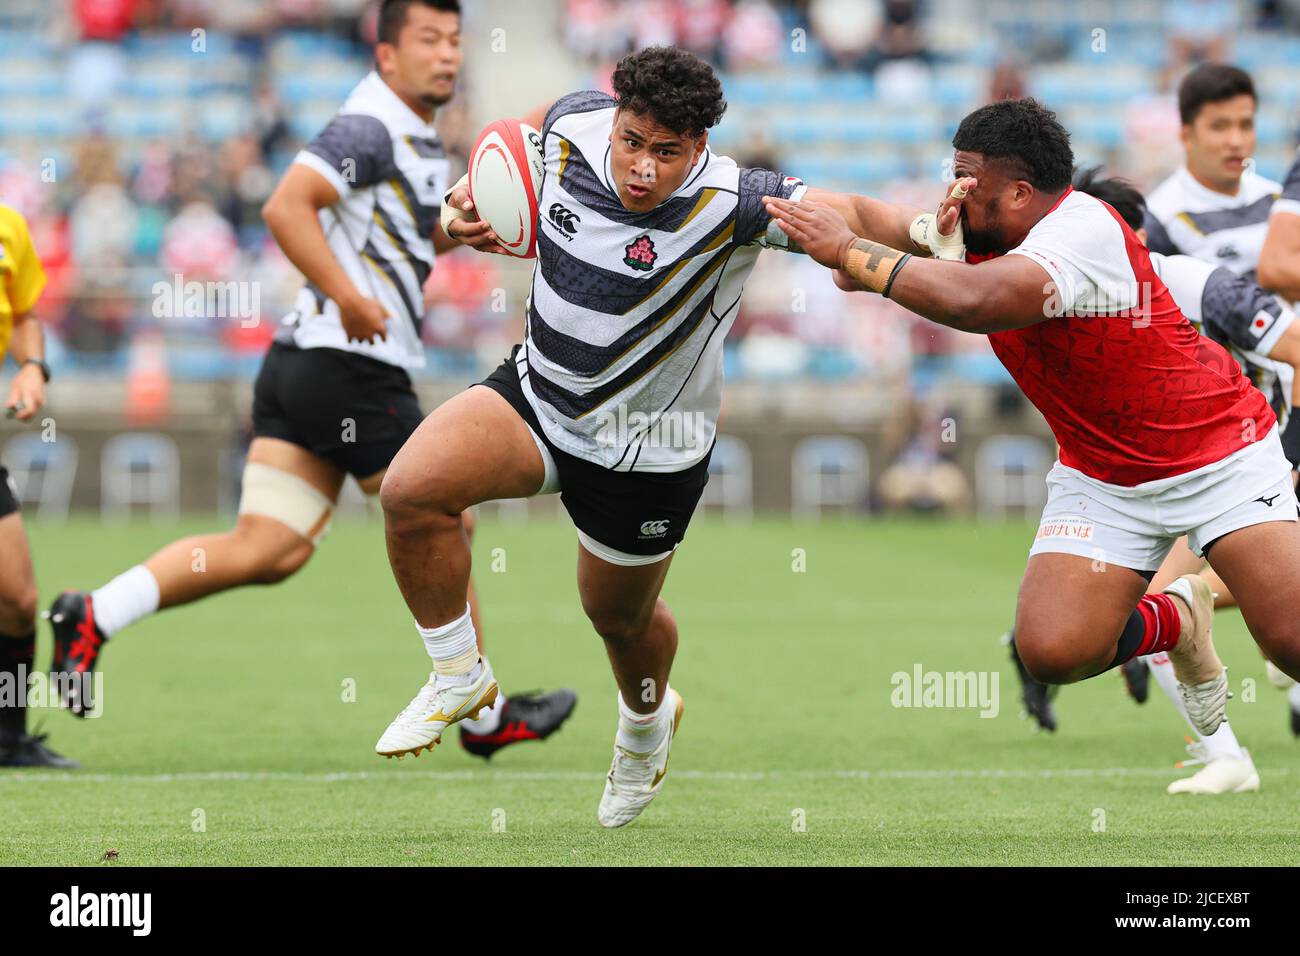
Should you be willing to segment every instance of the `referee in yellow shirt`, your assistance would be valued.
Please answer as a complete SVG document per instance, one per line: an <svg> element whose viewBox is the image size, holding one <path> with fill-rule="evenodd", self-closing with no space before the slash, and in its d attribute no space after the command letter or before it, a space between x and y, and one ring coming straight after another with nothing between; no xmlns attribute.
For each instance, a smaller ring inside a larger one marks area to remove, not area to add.
<svg viewBox="0 0 1300 956"><path fill-rule="evenodd" d="M56 754L43 744L44 738L27 733L25 708L28 677L33 668L37 590L27 541L13 487L6 470L0 464L0 766L76 767L76 762ZM11 208L0 204L0 365L8 351L19 367L10 384L4 406L4 416L22 421L31 420L44 404L49 371L44 359L43 330L33 311L46 282L44 270L34 248L23 216Z"/></svg>

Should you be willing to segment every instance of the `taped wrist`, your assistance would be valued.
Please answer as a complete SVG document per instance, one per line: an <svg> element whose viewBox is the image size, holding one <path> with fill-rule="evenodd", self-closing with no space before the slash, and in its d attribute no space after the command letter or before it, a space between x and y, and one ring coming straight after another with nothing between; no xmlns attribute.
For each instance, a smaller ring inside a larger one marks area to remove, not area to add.
<svg viewBox="0 0 1300 956"><path fill-rule="evenodd" d="M458 188L468 184L468 172L444 193L440 211L440 222L445 233L450 236L450 225L453 221L468 219L470 215L464 210L455 208L450 201L451 194Z"/></svg>
<svg viewBox="0 0 1300 956"><path fill-rule="evenodd" d="M850 276L870 290L879 293L887 299L896 276L912 254L864 239L856 239L850 246L845 258L844 269Z"/></svg>

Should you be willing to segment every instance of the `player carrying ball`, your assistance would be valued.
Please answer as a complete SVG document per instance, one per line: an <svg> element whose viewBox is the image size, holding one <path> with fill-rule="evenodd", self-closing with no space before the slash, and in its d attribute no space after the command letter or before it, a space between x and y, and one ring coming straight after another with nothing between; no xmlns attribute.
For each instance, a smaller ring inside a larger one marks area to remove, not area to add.
<svg viewBox="0 0 1300 956"><path fill-rule="evenodd" d="M861 237L827 204L772 197L767 206L789 236L817 261L833 269L840 287L878 293L939 324L988 335L995 353L1053 428L1061 455L1048 477L1049 495L1021 586L1015 628L1019 652L1030 673L1047 683L1068 683L1098 674L1143 653L1168 652L1190 720L1201 734L1212 735L1225 717L1227 676L1211 641L1213 594L1198 574L1183 575L1157 595L1143 592L1179 535L1210 564L1234 593L1252 634L1267 658L1293 676L1300 675L1300 619L1294 612L1294 595L1300 587L1300 526L1294 506L1272 507L1293 500L1291 478L1271 407L1222 347L1197 333L1175 304L1142 244L1112 208L1071 188L1073 157L1068 135L1051 111L1032 99L1001 101L969 113L954 135L956 187L938 210L939 232L952 235L961 224L968 261L944 261L911 254L906 211L883 205Z"/></svg>
<svg viewBox="0 0 1300 956"><path fill-rule="evenodd" d="M494 374L434 411L395 458L382 488L391 565L420 634L434 653L437 686L423 690L383 733L376 750L418 752L495 691L491 670L475 651L475 629L466 602L471 557L460 515L475 502L558 492L579 533L577 576L582 607L605 646L619 689L615 753L597 815L602 826L622 826L640 814L662 787L673 735L683 714L682 697L668 684L679 632L660 591L704 487L721 403L723 341L737 313L742 286L763 247L790 245L762 205L764 195L817 197L857 223L859 198L819 191L770 170L741 168L708 148L708 130L719 122L727 105L711 66L681 49L652 47L624 57L613 74L615 96L589 91L570 94L525 120L542 132L545 168L539 205L537 252L524 341ZM469 212L467 193L453 189L449 207Z"/></svg>

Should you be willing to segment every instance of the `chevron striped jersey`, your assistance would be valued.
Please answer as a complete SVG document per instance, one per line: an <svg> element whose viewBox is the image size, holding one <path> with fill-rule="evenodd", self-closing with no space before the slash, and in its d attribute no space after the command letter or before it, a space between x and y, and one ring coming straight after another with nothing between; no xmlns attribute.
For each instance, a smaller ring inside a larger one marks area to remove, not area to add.
<svg viewBox="0 0 1300 956"><path fill-rule="evenodd" d="M655 208L642 214L628 211L619 200L610 165L610 138L616 103L607 93L578 92L559 99L549 111L543 127L545 170L539 206L537 258L527 310L526 337L516 359L521 385L550 442L567 453L617 471L677 472L701 461L712 446L721 401L723 341L736 316L743 284L764 246L788 248L788 240L766 213L761 200L765 194L799 199L806 189L801 181L762 169L746 169L706 149L681 186Z"/></svg>
<svg viewBox="0 0 1300 956"><path fill-rule="evenodd" d="M376 344L349 342L340 322L338 307L308 281L276 338L303 348L326 347L360 353L402 368L422 367L426 362L420 336L424 314L423 286L434 265L433 228L439 217L442 196L447 187L449 162L435 128L412 111L374 71L359 83L325 129L294 158L324 176L339 193L339 201L318 214L333 254L361 294L383 303L389 314L387 339Z"/></svg>

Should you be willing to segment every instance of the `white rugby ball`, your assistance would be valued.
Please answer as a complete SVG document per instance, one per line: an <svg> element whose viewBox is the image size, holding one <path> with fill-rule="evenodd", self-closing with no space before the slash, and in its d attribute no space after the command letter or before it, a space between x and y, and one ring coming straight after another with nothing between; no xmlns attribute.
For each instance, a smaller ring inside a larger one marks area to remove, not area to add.
<svg viewBox="0 0 1300 956"><path fill-rule="evenodd" d="M511 254L523 258L535 257L539 197L543 173L543 155L540 132L533 127L517 120L498 120L489 125L480 135L471 154L469 168L469 190L478 216L491 224L501 246Z"/></svg>

